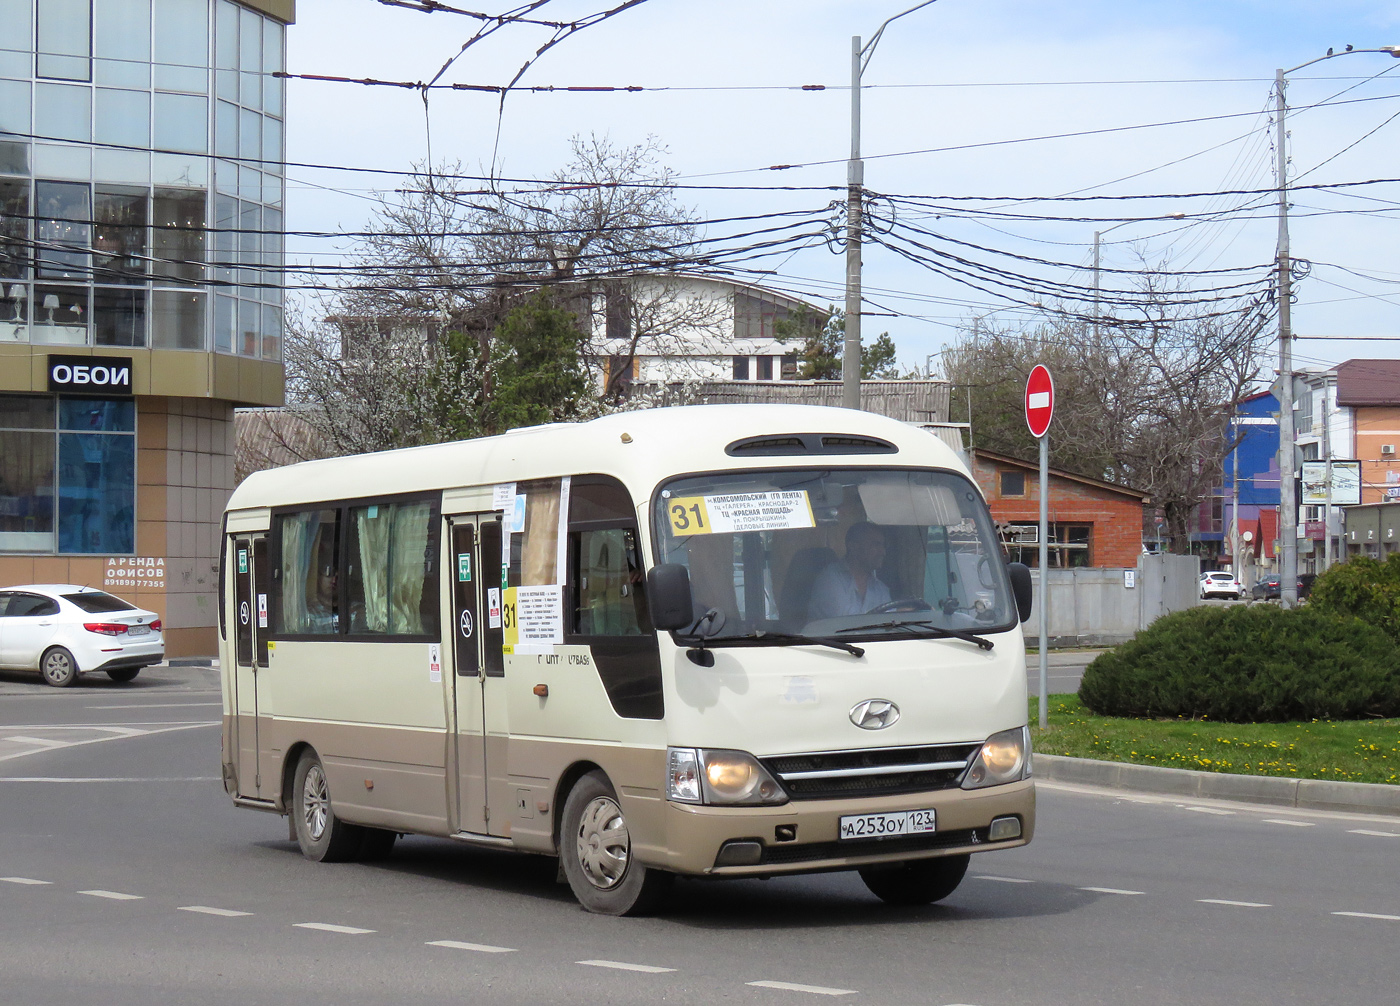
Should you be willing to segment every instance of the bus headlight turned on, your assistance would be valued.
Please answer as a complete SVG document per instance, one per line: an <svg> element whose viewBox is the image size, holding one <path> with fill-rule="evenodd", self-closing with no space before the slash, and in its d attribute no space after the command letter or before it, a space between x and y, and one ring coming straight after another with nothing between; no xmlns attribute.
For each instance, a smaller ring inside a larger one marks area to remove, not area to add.
<svg viewBox="0 0 1400 1006"><path fill-rule="evenodd" d="M1029 729L1026 725L994 734L981 747L964 777L962 784L962 789L974 789L1020 781L1031 774Z"/></svg>
<svg viewBox="0 0 1400 1006"><path fill-rule="evenodd" d="M752 755L742 751L668 748L668 769L667 792L668 799L679 802L715 805L770 805L787 803L787 796L775 780Z"/></svg>

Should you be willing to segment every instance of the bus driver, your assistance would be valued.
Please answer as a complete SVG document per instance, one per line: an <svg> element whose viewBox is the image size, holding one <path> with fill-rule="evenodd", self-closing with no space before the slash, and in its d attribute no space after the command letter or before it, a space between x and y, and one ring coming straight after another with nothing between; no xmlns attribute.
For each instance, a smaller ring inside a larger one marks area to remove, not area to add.
<svg viewBox="0 0 1400 1006"><path fill-rule="evenodd" d="M866 522L857 522L848 527L845 537L845 559L828 565L814 581L808 612L809 620L862 614L891 601L890 589L877 577L876 571L884 562L886 547L883 533L876 525Z"/></svg>

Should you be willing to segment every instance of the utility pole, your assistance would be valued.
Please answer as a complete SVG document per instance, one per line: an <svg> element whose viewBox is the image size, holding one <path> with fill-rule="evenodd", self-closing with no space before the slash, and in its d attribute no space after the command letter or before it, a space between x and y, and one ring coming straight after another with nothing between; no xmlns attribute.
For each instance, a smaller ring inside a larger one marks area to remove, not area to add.
<svg viewBox="0 0 1400 1006"><path fill-rule="evenodd" d="M861 81L863 72L888 25L896 20L932 4L937 0L924 0L885 20L863 48L860 36L852 36L851 55L851 151L848 167L845 320L845 332L842 367L842 407L860 409L862 292L862 264L863 162L860 155Z"/></svg>
<svg viewBox="0 0 1400 1006"><path fill-rule="evenodd" d="M860 154L861 80L862 49L860 36L853 36L851 46L851 153L848 166L845 318L844 345L842 365L842 406L851 409L860 409L862 281L862 231L863 165Z"/></svg>
<svg viewBox="0 0 1400 1006"><path fill-rule="evenodd" d="M1238 471L1239 467L1239 451L1243 441L1239 438L1237 421L1231 423L1231 437L1237 441L1232 452L1232 479L1230 533L1232 564L1232 574L1238 583L1242 569L1242 564L1239 548L1240 544L1238 515L1239 499ZM1237 402L1232 411L1232 419L1238 421L1238 405Z"/></svg>
<svg viewBox="0 0 1400 1006"><path fill-rule="evenodd" d="M1332 480L1333 474L1330 429L1330 415L1328 397L1331 382L1324 377L1322 389L1323 448L1326 465L1326 494L1323 525L1324 535L1324 555L1322 572L1326 572L1333 564L1334 554L1331 530L1333 508L1332 493Z"/></svg>
<svg viewBox="0 0 1400 1006"><path fill-rule="evenodd" d="M1297 510L1294 492L1295 450L1291 340L1291 270L1288 221L1285 71L1278 68L1275 79L1277 134L1276 143L1279 198L1278 215L1277 285L1279 341L1279 472L1280 603L1285 609L1297 606Z"/></svg>
<svg viewBox="0 0 1400 1006"><path fill-rule="evenodd" d="M1280 544L1280 603L1286 609L1297 605L1297 508L1294 490L1295 458L1291 340L1291 269L1288 226L1286 131L1286 75L1318 62L1350 54L1381 53L1400 59L1400 45L1359 50L1349 45L1346 50L1327 54L1287 70L1276 69L1275 87L1277 131L1276 144L1279 200L1278 211L1279 224L1277 261L1278 277L1277 287L1279 318L1279 355L1280 445L1279 458L1280 480L1279 530Z"/></svg>

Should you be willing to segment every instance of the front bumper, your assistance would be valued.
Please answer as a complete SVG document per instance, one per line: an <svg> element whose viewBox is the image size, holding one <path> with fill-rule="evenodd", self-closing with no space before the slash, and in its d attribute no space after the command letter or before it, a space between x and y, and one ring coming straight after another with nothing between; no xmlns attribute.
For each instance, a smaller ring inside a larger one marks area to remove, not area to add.
<svg viewBox="0 0 1400 1006"><path fill-rule="evenodd" d="M721 876L756 876L855 869L869 865L1024 846L1034 833L1035 797L1033 780L976 790L953 789L893 796L834 800L796 801L777 807L732 807L700 806L666 802L666 859L654 865L682 874ZM866 840L840 841L837 822L841 816L933 808L937 813L937 831L930 835ZM715 862L722 846L731 841L758 842L763 846L760 861L749 866L718 866ZM1019 817L1022 831L1018 838L993 842L987 836L992 819L1009 816ZM795 826L795 839L779 840L779 829Z"/></svg>

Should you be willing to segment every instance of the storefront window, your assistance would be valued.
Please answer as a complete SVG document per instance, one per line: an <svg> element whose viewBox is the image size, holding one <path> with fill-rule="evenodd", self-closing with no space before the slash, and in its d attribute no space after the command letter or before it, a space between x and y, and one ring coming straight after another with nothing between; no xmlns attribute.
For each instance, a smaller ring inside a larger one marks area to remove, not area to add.
<svg viewBox="0 0 1400 1006"><path fill-rule="evenodd" d="M134 551L135 519L135 404L130 400L11 395L0 397L0 552L80 554L122 554Z"/></svg>

